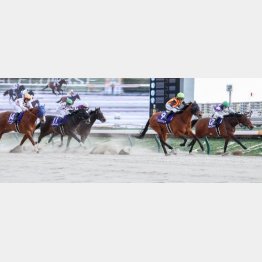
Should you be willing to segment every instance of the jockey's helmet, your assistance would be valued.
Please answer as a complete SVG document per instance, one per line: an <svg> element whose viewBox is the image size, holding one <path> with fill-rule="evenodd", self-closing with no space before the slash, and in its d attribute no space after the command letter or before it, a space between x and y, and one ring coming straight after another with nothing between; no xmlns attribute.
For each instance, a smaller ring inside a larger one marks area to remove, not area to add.
<svg viewBox="0 0 262 262"><path fill-rule="evenodd" d="M229 102L225 101L222 103L223 106L227 108L228 107L230 106Z"/></svg>
<svg viewBox="0 0 262 262"><path fill-rule="evenodd" d="M85 109L89 108L89 107L88 103L84 102L80 104L76 107L79 109Z"/></svg>
<svg viewBox="0 0 262 262"><path fill-rule="evenodd" d="M184 93L180 92L176 95L176 98L180 99L184 99L185 97Z"/></svg>
<svg viewBox="0 0 262 262"><path fill-rule="evenodd" d="M29 94L27 92L24 96L24 100L25 99L31 100L32 98L33 97Z"/></svg>
<svg viewBox="0 0 262 262"><path fill-rule="evenodd" d="M73 103L72 99L68 98L67 97L66 104L70 105L74 104Z"/></svg>

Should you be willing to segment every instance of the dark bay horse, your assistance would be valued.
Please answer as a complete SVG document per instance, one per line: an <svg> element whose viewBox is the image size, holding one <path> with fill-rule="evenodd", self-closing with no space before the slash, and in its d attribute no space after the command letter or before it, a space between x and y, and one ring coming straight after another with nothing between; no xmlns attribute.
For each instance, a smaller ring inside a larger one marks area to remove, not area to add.
<svg viewBox="0 0 262 262"><path fill-rule="evenodd" d="M26 89L25 88L24 85L20 85L19 87L15 89L11 88L7 90L3 93L4 96L9 95L9 101L12 101L10 100L14 101L18 98L19 98L21 94L22 97L22 91Z"/></svg>
<svg viewBox="0 0 262 262"><path fill-rule="evenodd" d="M243 149L248 149L234 136L235 128L238 124L241 124L249 128L249 129L253 129L253 125L248 117L250 113L244 114L236 113L232 113L234 114L225 115L223 119L223 121L218 128L220 133L220 137L222 137L225 139L224 148L224 155L226 152L228 143L231 139L238 143ZM195 134L197 138L210 137L219 137L216 127L212 128L208 128L210 118L203 118L201 119L192 121L192 128L195 124ZM190 151L191 152L192 152L194 145L196 141L195 138L187 145L191 146Z"/></svg>
<svg viewBox="0 0 262 262"><path fill-rule="evenodd" d="M199 107L196 102L191 102L185 105L181 112L176 113L173 119L169 124L170 130L175 137L183 138L184 142L181 146L184 146L187 140L187 136L193 138L197 140L203 150L204 150L203 146L199 139L193 134L191 127L191 119L193 115L198 116L196 117L201 117L201 112ZM146 125L144 129L136 138L142 139L145 135L147 131L149 126L157 133L160 140L161 145L165 154L168 155L166 148L166 146L173 151L173 147L166 143L167 138L167 134L170 133L167 127L167 125L158 123L157 119L161 114L161 112L156 112L151 116Z"/></svg>
<svg viewBox="0 0 262 262"><path fill-rule="evenodd" d="M77 134L80 135L82 144L83 142L84 144L87 138L90 133L92 127L96 120L98 120L102 122L102 123L106 122L106 119L102 112L100 108L95 108L95 110L92 110L88 112L90 116L89 119L89 121L81 121L77 127L76 130ZM69 136L68 139L67 144L67 148L68 148L72 137ZM61 142L60 146L63 146L63 135L61 135ZM51 137L50 139L52 139Z"/></svg>
<svg viewBox="0 0 262 262"><path fill-rule="evenodd" d="M28 139L30 140L32 144L35 148L36 152L38 152L38 148L36 146L36 141L35 143L32 137L35 130L37 117L38 118L39 118L42 124L43 123L45 122L45 106L41 106L25 111L20 123L16 125L17 124L10 124L8 123L9 117L13 112L6 112L0 113L0 140L4 133L9 133L7 132L15 131L20 133L24 135L20 143L20 146L22 146L24 142Z"/></svg>
<svg viewBox="0 0 262 262"><path fill-rule="evenodd" d="M58 93L59 94L63 94L62 84L63 86L63 84L67 84L67 81L65 79L61 79L59 82L59 83L57 87L53 81L52 83L52 81L47 84L41 91L43 91L47 88L49 88L47 87L51 88L53 94L57 95L56 90Z"/></svg>
<svg viewBox="0 0 262 262"><path fill-rule="evenodd" d="M53 121L56 116L46 116L46 122L44 123L39 123L36 128L40 128L40 134L38 138L38 143L40 143L43 137L48 136L46 135L52 134L48 142L49 144L53 138L54 137L58 135L62 136L67 135L68 137L72 137L76 140L82 145L82 143L80 139L76 136L76 128L81 121L88 120L90 116L89 115L84 109L80 109L80 110L75 111L70 114L66 116L66 120L62 125L58 126L52 126Z"/></svg>
<svg viewBox="0 0 262 262"><path fill-rule="evenodd" d="M77 94L73 96L64 96L59 99L56 103L62 103L66 102L67 98L70 98L73 102L74 103L76 99L80 100L80 98L79 94Z"/></svg>

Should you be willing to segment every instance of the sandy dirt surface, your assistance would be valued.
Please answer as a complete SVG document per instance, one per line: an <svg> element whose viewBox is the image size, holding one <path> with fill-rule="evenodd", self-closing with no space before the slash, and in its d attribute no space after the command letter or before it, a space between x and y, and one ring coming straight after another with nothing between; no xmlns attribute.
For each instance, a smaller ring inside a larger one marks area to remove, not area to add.
<svg viewBox="0 0 262 262"><path fill-rule="evenodd" d="M165 156L161 153L154 152L147 149L135 146L131 148L130 155L118 155L122 145L112 144L112 150L108 150L109 146L108 142L105 147L105 154L101 154L101 144L99 144L99 154L90 154L92 148L81 148L75 145L68 151L55 145L40 144L40 153L35 153L31 145L27 144L15 153L8 153L16 145L18 141L12 140L0 144L0 160L1 164L0 175L0 182L83 182L124 183L122 182L135 183L141 182L149 183L190 182L194 183L205 182L262 182L262 157L232 156L234 155L222 156L208 156L204 154L196 153L190 154L178 150L176 155Z"/></svg>

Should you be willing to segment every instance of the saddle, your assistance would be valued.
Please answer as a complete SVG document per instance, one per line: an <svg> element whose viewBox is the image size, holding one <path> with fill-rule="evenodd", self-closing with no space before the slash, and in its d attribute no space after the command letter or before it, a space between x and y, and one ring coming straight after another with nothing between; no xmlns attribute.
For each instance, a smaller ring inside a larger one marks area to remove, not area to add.
<svg viewBox="0 0 262 262"><path fill-rule="evenodd" d="M20 112L15 112L17 113L11 113L8 119L8 123L11 124L19 124L21 121L24 114L24 112L18 113Z"/></svg>
<svg viewBox="0 0 262 262"><path fill-rule="evenodd" d="M162 111L160 115L158 117L157 122L163 124L169 124L173 119L175 114L174 112L170 112L170 115L168 112L164 111ZM168 114L168 118L167 116Z"/></svg>

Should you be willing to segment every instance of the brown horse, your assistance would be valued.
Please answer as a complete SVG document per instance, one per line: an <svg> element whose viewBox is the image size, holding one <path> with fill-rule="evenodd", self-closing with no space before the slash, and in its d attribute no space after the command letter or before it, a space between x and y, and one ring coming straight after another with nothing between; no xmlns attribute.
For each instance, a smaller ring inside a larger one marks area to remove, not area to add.
<svg viewBox="0 0 262 262"><path fill-rule="evenodd" d="M10 124L8 123L9 117L13 112L6 112L0 113L0 140L4 133L9 133L7 132L15 131L20 133L24 135L20 143L20 146L22 146L24 142L28 139L30 140L32 144L35 148L36 152L38 152L38 148L36 146L36 141L35 143L32 137L35 130L37 117L38 118L42 121L40 122L45 122L45 106L41 105L41 106L31 109L25 112L19 124Z"/></svg>
<svg viewBox="0 0 262 262"><path fill-rule="evenodd" d="M197 120L193 120L192 123L192 128L195 124L195 134L197 138L210 137L222 137L225 139L224 150L224 155L226 152L228 143L231 139L238 143L243 149L248 149L234 136L235 128L238 124L241 124L249 128L249 129L253 129L253 125L248 117L251 114L249 113L242 114L238 113L232 113L234 114L225 115L223 121L218 128L218 131L216 127L212 128L208 128L210 118L204 118ZM196 140L194 139L187 145L191 147L189 152L192 152Z"/></svg>
<svg viewBox="0 0 262 262"><path fill-rule="evenodd" d="M67 98L71 99L73 102L74 103L76 99L80 100L80 98L79 94L77 94L73 96L64 96L59 99L56 103L62 103L66 102Z"/></svg>
<svg viewBox="0 0 262 262"><path fill-rule="evenodd" d="M53 81L52 83L52 81L47 84L41 91L44 91L47 87L48 89L48 87L52 89L52 93L56 95L58 94L54 91L57 91L59 95L60 94L64 94L63 93L62 85L65 84L67 84L67 81L65 79L61 79L59 82L58 86L57 87Z"/></svg>
<svg viewBox="0 0 262 262"><path fill-rule="evenodd" d="M183 138L184 142L181 146L185 145L186 140L187 142L187 137L193 138L197 140L203 150L204 150L203 146L199 139L195 136L191 129L191 119L193 115L198 116L196 117L201 117L201 112L199 107L196 102L193 103L191 102L185 106L182 111L176 114L169 125L170 132L168 129L167 125L158 123L157 119L161 114L161 112L154 113L150 118L147 123L143 131L136 138L142 139L145 135L147 131L149 126L157 133L160 140L161 145L165 154L168 155L167 151L165 147L166 145L171 151L169 154L173 151L173 147L166 143L168 133L172 133L176 137Z"/></svg>

